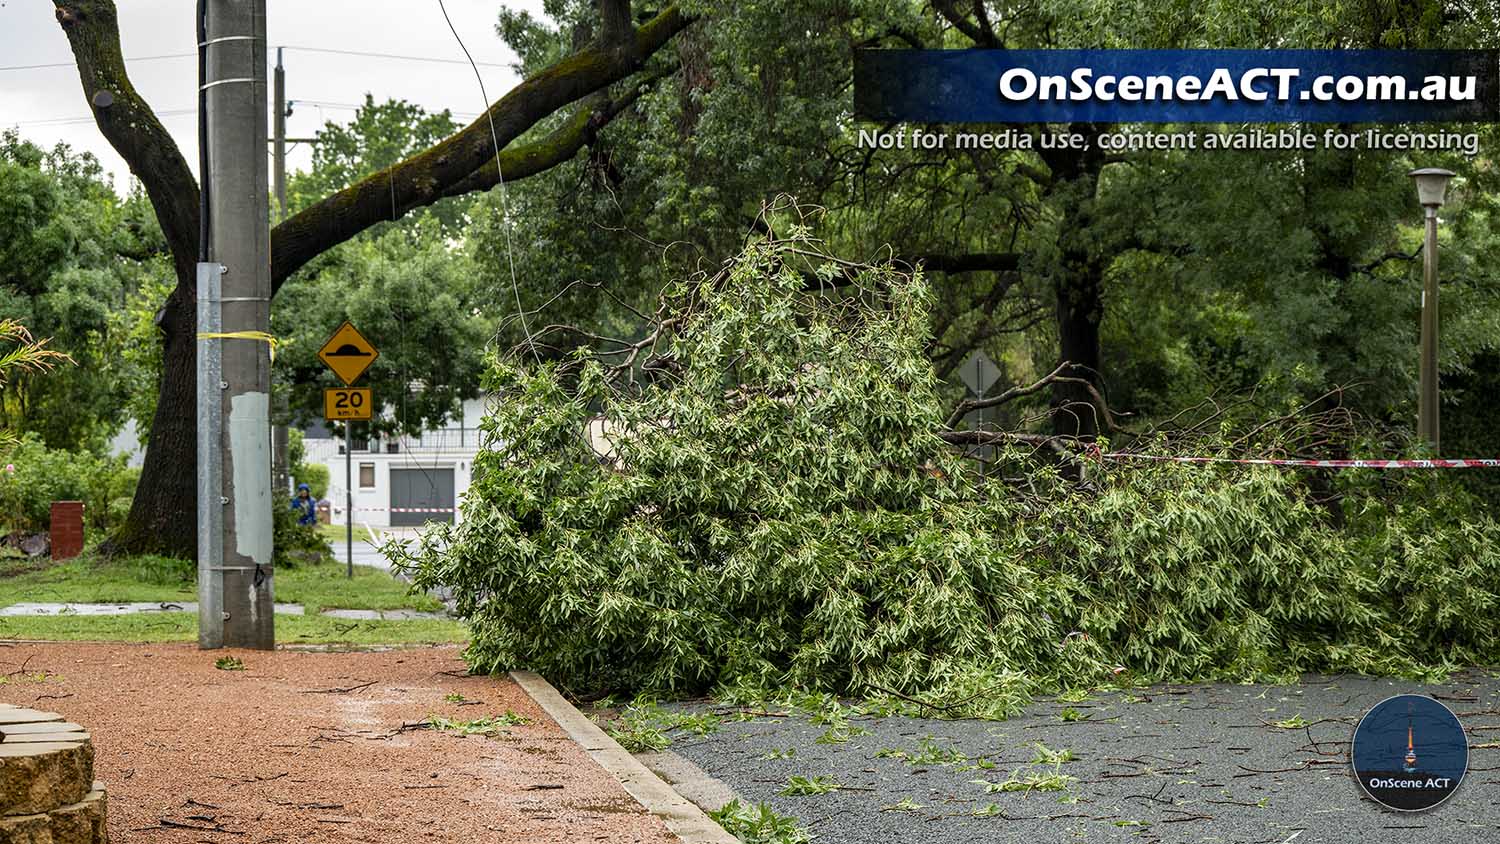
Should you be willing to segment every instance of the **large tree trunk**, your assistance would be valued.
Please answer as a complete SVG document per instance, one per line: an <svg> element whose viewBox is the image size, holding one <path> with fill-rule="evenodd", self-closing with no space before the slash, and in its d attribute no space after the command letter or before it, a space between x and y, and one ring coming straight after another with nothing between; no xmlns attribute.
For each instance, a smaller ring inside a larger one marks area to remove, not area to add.
<svg viewBox="0 0 1500 844"><path fill-rule="evenodd" d="M128 518L118 533L101 547L107 553L152 553L189 558L196 557L196 299L193 285L182 281L168 298L161 314L160 325L163 331L163 367L156 408L142 470Z"/></svg>
<svg viewBox="0 0 1500 844"><path fill-rule="evenodd" d="M1059 361L1073 364L1068 376L1089 382L1098 391L1102 382L1100 327L1103 315L1102 276L1094 262L1086 260L1074 265L1075 257L1065 254L1065 261L1069 264L1060 275L1055 285L1056 319L1059 343ZM1103 423L1104 409L1098 406L1087 385L1072 380L1053 384L1053 412L1054 432L1060 435L1090 437L1098 433Z"/></svg>
<svg viewBox="0 0 1500 844"><path fill-rule="evenodd" d="M1061 204L1058 241L1061 264L1055 277L1054 288L1060 364L1071 364L1067 379L1053 385L1053 425L1056 435L1093 437L1105 423L1107 410L1099 404L1098 397L1103 395L1100 325L1103 317L1103 278L1107 260L1091 229L1099 175L1106 161L1098 146L1099 126L1087 124L1069 127L1088 138L1088 150L1042 151L1042 156L1051 171L1053 180L1047 191Z"/></svg>

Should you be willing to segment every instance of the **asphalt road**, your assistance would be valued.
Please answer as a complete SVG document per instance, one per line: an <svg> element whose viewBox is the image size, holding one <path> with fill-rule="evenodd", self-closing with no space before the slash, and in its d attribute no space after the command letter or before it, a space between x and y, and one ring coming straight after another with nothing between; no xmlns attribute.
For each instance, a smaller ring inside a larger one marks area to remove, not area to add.
<svg viewBox="0 0 1500 844"><path fill-rule="evenodd" d="M1082 702L1038 701L1019 717L1003 722L856 717L850 723L870 732L837 744L819 742L829 729L802 716L729 720L708 737L678 735L672 748L752 802L767 801L781 814L797 816L821 844L1024 842L1215 842L1219 844L1382 844L1386 842L1452 844L1500 840L1500 678L1476 670L1439 685L1357 677L1309 677L1297 686L1209 685L1152 688L1102 695ZM1363 797L1348 768L1349 739L1364 710L1398 693L1432 694L1454 709L1470 736L1470 772L1454 797L1432 811L1418 814L1390 812ZM841 787L826 794L781 795L792 776L830 778ZM1071 761L1035 762L1041 755L1070 750ZM707 703L691 708L724 711Z"/></svg>

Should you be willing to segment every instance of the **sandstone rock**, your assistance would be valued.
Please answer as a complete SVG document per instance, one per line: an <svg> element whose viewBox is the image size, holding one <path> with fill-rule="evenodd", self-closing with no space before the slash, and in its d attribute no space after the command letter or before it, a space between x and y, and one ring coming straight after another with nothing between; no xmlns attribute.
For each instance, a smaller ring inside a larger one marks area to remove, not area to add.
<svg viewBox="0 0 1500 844"><path fill-rule="evenodd" d="M89 733L80 725L68 722L58 715L0 703L0 844L99 844L108 840L105 822L106 800L103 785L93 781L93 749Z"/></svg>
<svg viewBox="0 0 1500 844"><path fill-rule="evenodd" d="M30 709L12 707L0 711L0 731L4 730L6 724L21 724L41 722L64 722L63 717L55 713L43 712Z"/></svg>
<svg viewBox="0 0 1500 844"><path fill-rule="evenodd" d="M13 817L0 817L0 844L53 844L50 819L45 813Z"/></svg>
<svg viewBox="0 0 1500 844"><path fill-rule="evenodd" d="M14 743L7 741L0 744L0 815L20 815L45 813L61 806L81 802L90 792L93 782L93 750L90 742L58 742Z"/></svg>
<svg viewBox="0 0 1500 844"><path fill-rule="evenodd" d="M5 740L5 736L11 735L58 732L86 732L82 726L74 723L63 721L51 721L21 724L9 724L0 726L0 741Z"/></svg>
<svg viewBox="0 0 1500 844"><path fill-rule="evenodd" d="M101 784L95 783L96 788L81 802L61 807L49 813L20 816L0 817L0 844L105 844L107 840L106 819L106 798Z"/></svg>

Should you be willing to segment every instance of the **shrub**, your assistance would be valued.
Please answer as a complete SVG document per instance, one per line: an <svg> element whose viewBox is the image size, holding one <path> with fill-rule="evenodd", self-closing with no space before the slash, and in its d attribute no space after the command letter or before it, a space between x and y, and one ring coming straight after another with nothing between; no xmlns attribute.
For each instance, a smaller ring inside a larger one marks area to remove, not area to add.
<svg viewBox="0 0 1500 844"><path fill-rule="evenodd" d="M127 466L124 457L100 457L90 453L47 449L36 434L27 434L5 452L0 470L0 516L11 531L42 532L49 527L51 502L63 500L83 500L86 526L101 533L111 530L126 514L140 471Z"/></svg>
<svg viewBox="0 0 1500 844"><path fill-rule="evenodd" d="M305 462L306 454L306 446L303 431L293 429L289 431L288 456L290 471L294 484L307 483L313 498L321 500L326 497L330 480L329 468L325 464Z"/></svg>
<svg viewBox="0 0 1500 844"><path fill-rule="evenodd" d="M316 560L331 557L333 553L332 547L315 526L298 525L298 513L288 506L280 506L273 509L273 566L291 568L308 561L310 555Z"/></svg>
<svg viewBox="0 0 1500 844"><path fill-rule="evenodd" d="M732 691L790 685L832 694L924 696L950 714L1005 715L1034 690L1098 686L1125 669L1132 679L1261 678L1314 669L1403 672L1494 656L1499 643L1500 529L1468 508L1453 485L1440 479L1343 477L1339 518L1311 499L1298 474L1275 470L1147 464L1100 466L1088 488L1062 482L1051 469L1027 463L1025 484L983 483L937 436L943 420L926 348L928 291L922 281L888 266L855 266L819 257L804 235L753 244L721 274L668 290L656 330L623 365L617 357L548 364L492 359L486 388L497 393L460 525L435 527L396 558L421 588L450 586L473 635L466 657L478 671L531 667L576 690Z"/></svg>
<svg viewBox="0 0 1500 844"><path fill-rule="evenodd" d="M319 464L299 464L294 470L293 476L294 484L307 483L310 488L310 494L314 499L321 500L326 498L330 480L329 468L325 465Z"/></svg>

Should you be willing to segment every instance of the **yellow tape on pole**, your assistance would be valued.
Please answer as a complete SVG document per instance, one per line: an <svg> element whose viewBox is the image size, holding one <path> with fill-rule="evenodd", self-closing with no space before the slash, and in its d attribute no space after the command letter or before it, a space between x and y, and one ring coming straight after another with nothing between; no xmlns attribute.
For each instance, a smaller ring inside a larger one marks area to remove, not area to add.
<svg viewBox="0 0 1500 844"><path fill-rule="evenodd" d="M281 341L267 332L259 331L238 331L236 332L217 332L199 333L197 336L199 340L216 339L241 339L267 343L270 348L270 359L274 362L277 348Z"/></svg>

